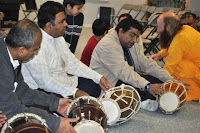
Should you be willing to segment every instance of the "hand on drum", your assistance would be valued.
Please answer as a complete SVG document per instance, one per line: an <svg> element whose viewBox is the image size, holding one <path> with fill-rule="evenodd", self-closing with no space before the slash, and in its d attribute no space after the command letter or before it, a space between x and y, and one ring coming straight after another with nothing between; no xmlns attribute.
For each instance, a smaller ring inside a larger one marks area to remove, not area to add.
<svg viewBox="0 0 200 133"><path fill-rule="evenodd" d="M74 129L70 123L75 122L79 120L79 116L78 118L70 118L72 119L61 117L61 119L59 127L57 131L57 133L76 133L75 129Z"/></svg>
<svg viewBox="0 0 200 133"><path fill-rule="evenodd" d="M99 83L100 87L105 91L108 90L113 87L107 80L106 78L102 76Z"/></svg>
<svg viewBox="0 0 200 133"><path fill-rule="evenodd" d="M3 124L4 124L6 119L7 119L5 115L0 114L0 129ZM1 114L3 112L1 111L0 111Z"/></svg>
<svg viewBox="0 0 200 133"><path fill-rule="evenodd" d="M57 112L63 115L64 116L65 116L65 112L66 112L69 105L72 101L71 99L64 98L60 98L58 107Z"/></svg>
<svg viewBox="0 0 200 133"><path fill-rule="evenodd" d="M163 84L152 84L151 89L150 87L149 93L153 95L155 98L156 96L157 95L162 95L160 94L164 93L164 91Z"/></svg>

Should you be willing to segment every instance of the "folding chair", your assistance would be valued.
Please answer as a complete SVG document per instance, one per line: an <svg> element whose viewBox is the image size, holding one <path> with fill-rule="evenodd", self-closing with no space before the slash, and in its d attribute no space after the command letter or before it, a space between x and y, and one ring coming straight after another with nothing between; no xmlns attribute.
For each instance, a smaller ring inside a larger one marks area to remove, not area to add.
<svg viewBox="0 0 200 133"><path fill-rule="evenodd" d="M148 7L145 14L144 15L142 19L146 16L146 17L148 20L149 16L151 16L152 12L153 14L156 8L155 6L148 6ZM148 22L147 21L147 20L143 20L139 21L142 22L145 28L145 24L146 26Z"/></svg>
<svg viewBox="0 0 200 133"><path fill-rule="evenodd" d="M139 12L141 7L140 5L127 4L126 4L122 5L122 6L116 15L112 17L114 18L112 24L115 24L116 26L116 22L115 22L118 17L123 13L121 12L125 13L129 13L129 15L132 10L137 12L136 15L136 17ZM132 17L134 18L133 15Z"/></svg>
<svg viewBox="0 0 200 133"><path fill-rule="evenodd" d="M156 33L157 27L156 22L157 24L157 19L160 15L161 14L157 14L155 15L148 20L148 25L147 23L146 29L144 29L142 36L142 38L150 40L152 42L145 41L147 42L143 42L144 47L145 51L145 53L144 51L145 55L147 54L151 54L151 52L156 53L160 50L157 43L159 42L158 39L159 41L158 37L159 35L160 34ZM150 27L152 28L147 28Z"/></svg>
<svg viewBox="0 0 200 133"><path fill-rule="evenodd" d="M141 5L141 7L140 11L136 17L135 18L136 20L141 21L143 20L146 14L149 7L148 5Z"/></svg>
<svg viewBox="0 0 200 133"><path fill-rule="evenodd" d="M168 7L167 6L164 10L164 12L171 12L178 13L180 10L180 8Z"/></svg>
<svg viewBox="0 0 200 133"><path fill-rule="evenodd" d="M25 10L24 7L21 5L22 10L24 14L24 19L28 18L28 17L32 12L35 13L36 16L33 18L33 22L37 17L37 8L35 0L24 0L25 4L25 8L26 8Z"/></svg>

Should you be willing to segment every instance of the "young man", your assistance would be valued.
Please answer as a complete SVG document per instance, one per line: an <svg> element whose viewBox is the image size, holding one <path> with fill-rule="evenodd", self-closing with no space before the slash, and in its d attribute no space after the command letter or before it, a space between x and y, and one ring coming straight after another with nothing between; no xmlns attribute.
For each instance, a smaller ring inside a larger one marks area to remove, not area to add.
<svg viewBox="0 0 200 133"><path fill-rule="evenodd" d="M192 27L198 31L200 31L200 26L199 28L198 24L199 20L198 22L197 17L194 13L189 12L187 12L183 14L180 19L181 19L180 22L182 25L188 25Z"/></svg>
<svg viewBox="0 0 200 133"><path fill-rule="evenodd" d="M97 44L105 35L105 33L106 35L108 31L108 27L105 22L100 19L97 19L93 22L92 29L94 35L88 40L87 44L84 49L80 60L81 61L88 66L90 65L91 56L94 49Z"/></svg>
<svg viewBox="0 0 200 133"><path fill-rule="evenodd" d="M159 66L156 62L151 59L147 58L144 54L143 47L141 40L140 34L142 27L137 20L129 19L124 19L119 23L114 31L104 36L95 48L92 55L90 66L92 69L100 73L106 77L113 86L117 86L123 83L133 85L131 86L136 87L141 96L142 100L151 99L155 99L155 96L163 93L162 84L153 84L158 83L162 81L164 82L172 79L172 78L167 71ZM144 75L143 73L146 73L150 75ZM140 89L143 90L145 91L140 91ZM144 79L147 78L148 80ZM161 81L157 80L160 79Z"/></svg>
<svg viewBox="0 0 200 133"><path fill-rule="evenodd" d="M164 49L160 51L160 52L151 56L154 60L158 60L165 57L165 64L164 68L166 68L169 73L175 78L179 79L183 82L188 83L190 84L189 89L187 93L188 99L188 101L194 100L198 100L200 101L200 52L200 33L193 28L187 25L183 25L183 27L180 23L180 20L176 14L167 12L168 13L163 13L157 20L157 31L160 35L159 40L160 47Z"/></svg>
<svg viewBox="0 0 200 133"><path fill-rule="evenodd" d="M67 24L65 20L64 7L60 3L51 1L47 1L41 6L38 12L38 24L41 29L42 27L42 33L43 37L40 50L38 54L31 60L24 64L24 66L22 70L25 81L31 88L36 89L40 88L48 92L59 94L64 97L68 97L70 95L81 96L86 94L85 92L92 96L97 97L100 95L101 91L100 85L103 90L107 90L112 87L104 77L85 65L74 56L69 49L63 37Z"/></svg>
<svg viewBox="0 0 200 133"><path fill-rule="evenodd" d="M27 108L27 105L39 105L49 107L49 111L56 111L63 115L66 111L69 105L72 100L64 98L59 98L52 95L48 95L42 92L35 90L30 89L28 85L25 83L21 73L21 63L28 60L38 53L40 46L42 38L42 34L40 28L33 22L29 20L21 20L14 25L9 32L5 39L0 39L0 59L1 63L0 68L0 93L1 91L0 100L0 109L3 113L9 120L13 116L19 113L32 113L36 114L40 116L46 120L48 126L52 132L65 132L63 133L71 132L75 133L75 131L69 122L77 121L77 119L69 119L62 117L60 118L48 113L44 110L38 108L32 107Z"/></svg>
<svg viewBox="0 0 200 133"><path fill-rule="evenodd" d="M69 49L70 49L72 53L76 53L75 52L77 45L82 29L84 18L84 16L82 12L82 9L85 3L85 0L64 0L63 3L63 4L65 8L66 17L65 18L66 22L68 25L67 27L64 35L65 41L69 43Z"/></svg>

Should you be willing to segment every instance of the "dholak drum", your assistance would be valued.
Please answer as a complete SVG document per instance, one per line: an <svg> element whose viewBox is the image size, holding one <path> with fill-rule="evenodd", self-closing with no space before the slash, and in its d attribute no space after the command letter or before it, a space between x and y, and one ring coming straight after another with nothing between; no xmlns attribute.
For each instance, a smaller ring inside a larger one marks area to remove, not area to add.
<svg viewBox="0 0 200 133"><path fill-rule="evenodd" d="M104 133L107 125L107 118L104 112L102 105L96 98L89 96L84 96L80 97L71 102L67 110L66 115L70 118L75 118L80 117L80 119L78 122L72 123L77 133L94 133L92 132L99 133Z"/></svg>
<svg viewBox="0 0 200 133"><path fill-rule="evenodd" d="M177 80L170 80L166 82L165 82L163 86L165 91L162 95L160 95L158 99L159 107L163 112L167 114L171 114L176 111L180 109L184 104L187 100L187 92L185 87L182 83Z"/></svg>
<svg viewBox="0 0 200 133"><path fill-rule="evenodd" d="M131 86L122 84L123 85L113 88L110 89L106 92L100 97L100 101L101 101L105 110L105 112L108 118L107 124L110 125L117 125L125 122L129 120L132 116L138 112L141 106L141 99L139 94L136 89L135 89L132 87Z"/></svg>
<svg viewBox="0 0 200 133"><path fill-rule="evenodd" d="M29 113L21 113L12 117L6 122L2 128L1 133L51 133L51 131L49 130L47 125L44 119L43 119L39 116L35 114Z"/></svg>

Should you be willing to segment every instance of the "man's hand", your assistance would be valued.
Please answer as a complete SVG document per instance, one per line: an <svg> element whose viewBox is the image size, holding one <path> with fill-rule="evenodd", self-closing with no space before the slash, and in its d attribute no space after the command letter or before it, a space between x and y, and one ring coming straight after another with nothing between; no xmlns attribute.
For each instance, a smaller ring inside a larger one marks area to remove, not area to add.
<svg viewBox="0 0 200 133"><path fill-rule="evenodd" d="M71 99L64 98L60 98L58 107L57 112L64 116L65 116L65 112L66 112L69 105L72 101Z"/></svg>
<svg viewBox="0 0 200 133"><path fill-rule="evenodd" d="M161 54L157 53L158 54L154 54L150 56L153 60L157 61L161 59Z"/></svg>
<svg viewBox="0 0 200 133"><path fill-rule="evenodd" d="M70 118L72 119L61 117L61 119L59 127L57 131L57 133L76 133L75 129L72 127L70 123L75 122L79 120L79 118Z"/></svg>
<svg viewBox="0 0 200 133"><path fill-rule="evenodd" d="M105 91L113 87L107 80L106 78L102 76L99 83L100 87Z"/></svg>
<svg viewBox="0 0 200 133"><path fill-rule="evenodd" d="M155 98L156 96L157 95L162 95L160 94L164 93L164 91L163 84L152 84L151 89L150 87L149 93L153 95Z"/></svg>
<svg viewBox="0 0 200 133"><path fill-rule="evenodd" d="M89 94L83 91L78 89L76 92L75 98L77 98L83 96L89 96Z"/></svg>
<svg viewBox="0 0 200 133"><path fill-rule="evenodd" d="M5 115L0 114L0 128L1 128L3 124L4 124L6 119L7 119ZM0 111L1 114L3 112L1 111Z"/></svg>

